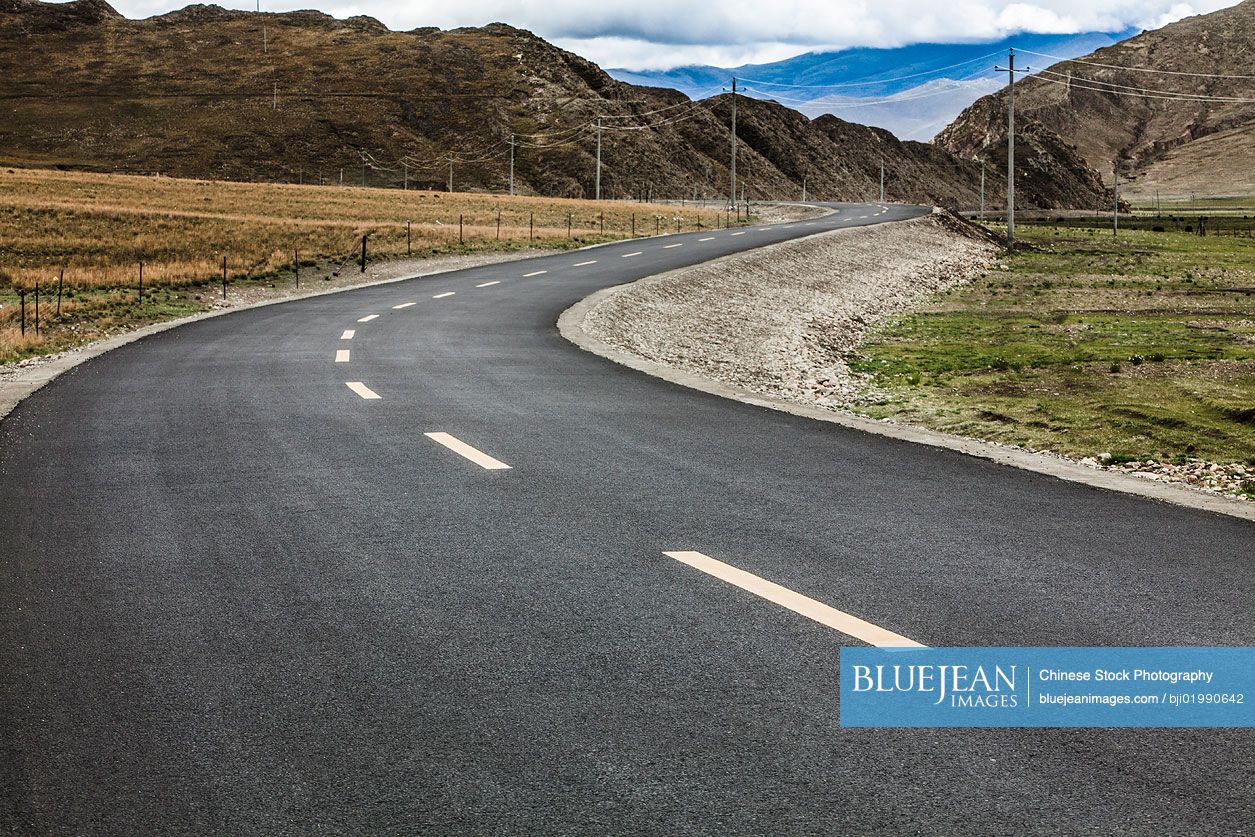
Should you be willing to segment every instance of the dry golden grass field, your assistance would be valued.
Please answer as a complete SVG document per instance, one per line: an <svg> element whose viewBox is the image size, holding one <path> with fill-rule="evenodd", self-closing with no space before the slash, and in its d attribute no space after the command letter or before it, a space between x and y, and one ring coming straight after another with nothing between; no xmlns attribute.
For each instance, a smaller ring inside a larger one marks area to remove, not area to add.
<svg viewBox="0 0 1255 837"><path fill-rule="evenodd" d="M527 248L567 248L631 236L724 226L725 214L688 207L478 194L188 180L0 167L0 363L67 348L121 329L204 310L212 301L211 286L220 287L224 256L231 283L266 281L291 270L297 256L311 279L355 261L364 234L371 259ZM41 294L40 333L33 332L35 283ZM21 336L19 301L22 290L27 298L27 331ZM60 315L54 313L58 282L61 286ZM142 261L144 294L138 295Z"/></svg>

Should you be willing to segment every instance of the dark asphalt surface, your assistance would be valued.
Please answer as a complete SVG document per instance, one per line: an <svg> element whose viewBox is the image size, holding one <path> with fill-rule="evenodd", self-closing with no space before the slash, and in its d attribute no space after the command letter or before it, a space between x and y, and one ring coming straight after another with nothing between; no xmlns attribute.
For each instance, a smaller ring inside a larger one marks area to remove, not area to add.
<svg viewBox="0 0 1255 837"><path fill-rule="evenodd" d="M596 289L755 246L837 226L903 219L921 210L847 207L833 218L733 237L723 232L640 240L250 310L159 334L81 365L26 401L0 425L0 829L2 834L1237 834L1255 823L1255 735L1235 730L841 730L837 725L837 648L855 641L663 556L663 550L698 550L929 645L1252 645L1255 524L1112 493L709 396L650 378L574 348L554 328L559 312ZM513 467L487 472L422 436L446 431ZM344 385L360 380L383 397L365 402ZM351 363L331 362L347 346Z"/></svg>

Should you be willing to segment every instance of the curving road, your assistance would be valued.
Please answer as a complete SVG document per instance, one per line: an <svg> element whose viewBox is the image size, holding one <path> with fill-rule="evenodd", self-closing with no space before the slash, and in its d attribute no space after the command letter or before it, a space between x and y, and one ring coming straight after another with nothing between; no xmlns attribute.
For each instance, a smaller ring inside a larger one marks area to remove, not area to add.
<svg viewBox="0 0 1255 837"><path fill-rule="evenodd" d="M1252 822L1255 743L1250 731L874 731L837 728L837 648L859 641L717 579L665 553L693 550L804 594L896 636L931 645L1253 645L1254 524L1091 488L697 393L622 368L567 344L554 328L559 312L596 289L823 229L912 218L923 209L842 205L838 214L811 223L645 239L254 309L165 332L87 362L38 392L0 424L0 832L7 834L438 834L1233 833Z"/></svg>

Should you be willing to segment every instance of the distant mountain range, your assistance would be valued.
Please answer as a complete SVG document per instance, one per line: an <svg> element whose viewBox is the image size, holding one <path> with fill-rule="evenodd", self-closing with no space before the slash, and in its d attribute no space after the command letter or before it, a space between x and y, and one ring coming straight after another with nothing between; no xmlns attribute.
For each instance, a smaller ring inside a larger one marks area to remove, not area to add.
<svg viewBox="0 0 1255 837"><path fill-rule="evenodd" d="M695 99L718 94L735 75L749 96L776 100L811 117L829 113L853 122L884 128L903 139L928 141L976 100L1003 87L1006 77L991 71L1010 46L1069 59L1082 56L1135 34L1135 31L1112 33L1095 32L1069 35L1020 35L1000 41L971 44L919 44L893 49L859 48L827 53L809 53L773 63L726 68L687 66L664 71L607 70L613 78L636 85L673 88ZM1049 66L1052 62L1034 57L1034 69Z"/></svg>
<svg viewBox="0 0 1255 837"><path fill-rule="evenodd" d="M142 20L127 20L103 0L49 3L32 0L0 0L0 163L162 173L196 178L332 182L444 189L452 158L457 189L505 192L512 169L521 193L574 197L595 195L599 147L602 197L727 198L732 97L720 96L696 106L680 92L617 82L594 64L504 23L446 31L430 28L395 33L370 17L335 18L313 11L261 14L200 5ZM899 141L887 132L824 116L813 120L779 103L740 98L737 119L738 191L752 200L808 197L829 200L878 200L883 162L887 199L971 207L979 202L981 165L932 145ZM1065 163L1046 178L1029 178L1020 183L1023 201L1045 206L1091 206L1105 199L1096 175L1063 148ZM992 194L1000 188L998 172L990 170L987 185Z"/></svg>

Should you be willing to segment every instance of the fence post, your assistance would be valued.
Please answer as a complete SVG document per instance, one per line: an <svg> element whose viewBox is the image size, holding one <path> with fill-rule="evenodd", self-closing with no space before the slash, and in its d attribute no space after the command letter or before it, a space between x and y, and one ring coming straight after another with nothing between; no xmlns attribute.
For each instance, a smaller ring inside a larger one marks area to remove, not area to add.
<svg viewBox="0 0 1255 837"><path fill-rule="evenodd" d="M655 215L656 227L656 235L660 235L660 220L661 216Z"/></svg>
<svg viewBox="0 0 1255 837"><path fill-rule="evenodd" d="M20 324L21 335L24 336L26 331L26 323L25 288L19 289L20 303Z"/></svg>
<svg viewBox="0 0 1255 837"><path fill-rule="evenodd" d="M294 250L294 266L295 286L298 290L300 286L300 275L299 271L300 267L299 254L299 250Z"/></svg>
<svg viewBox="0 0 1255 837"><path fill-rule="evenodd" d="M227 284L228 280L227 273L227 258L224 254L222 261L222 292L223 300L227 300Z"/></svg>
<svg viewBox="0 0 1255 837"><path fill-rule="evenodd" d="M142 306L143 300L143 272L144 262L140 259L139 264L138 293L139 302Z"/></svg>
<svg viewBox="0 0 1255 837"><path fill-rule="evenodd" d="M534 241L534 212L529 212L529 241Z"/></svg>
<svg viewBox="0 0 1255 837"><path fill-rule="evenodd" d="M464 216L461 212L459 215L459 243L460 245L464 244Z"/></svg>
<svg viewBox="0 0 1255 837"><path fill-rule="evenodd" d="M412 246L411 225L411 221L407 221L406 227L407 229L407 256L412 256Z"/></svg>
<svg viewBox="0 0 1255 837"><path fill-rule="evenodd" d="M634 239L636 235L635 213L632 213L631 218L631 234Z"/></svg>
<svg viewBox="0 0 1255 837"><path fill-rule="evenodd" d="M365 273L367 262L367 242L368 234L362 235L360 262L360 272Z"/></svg>
<svg viewBox="0 0 1255 837"><path fill-rule="evenodd" d="M567 233L567 237L569 240L572 236L572 213L567 213L568 228Z"/></svg>
<svg viewBox="0 0 1255 837"><path fill-rule="evenodd" d="M676 231L677 233L681 232L681 218L677 216L676 221Z"/></svg>
<svg viewBox="0 0 1255 837"><path fill-rule="evenodd" d="M60 317L61 311L61 305L64 271L64 267L62 266L59 273L57 291L57 309L56 309L58 318Z"/></svg>
<svg viewBox="0 0 1255 837"><path fill-rule="evenodd" d="M499 241L501 237L501 212L499 209L496 214L496 239Z"/></svg>
<svg viewBox="0 0 1255 837"><path fill-rule="evenodd" d="M39 281L35 280L34 290L35 292L35 319L34 323L35 327L35 332L38 336L40 332L40 304Z"/></svg>
<svg viewBox="0 0 1255 837"><path fill-rule="evenodd" d="M604 234L605 230L605 226L604 211L599 213L600 225L600 232Z"/></svg>

